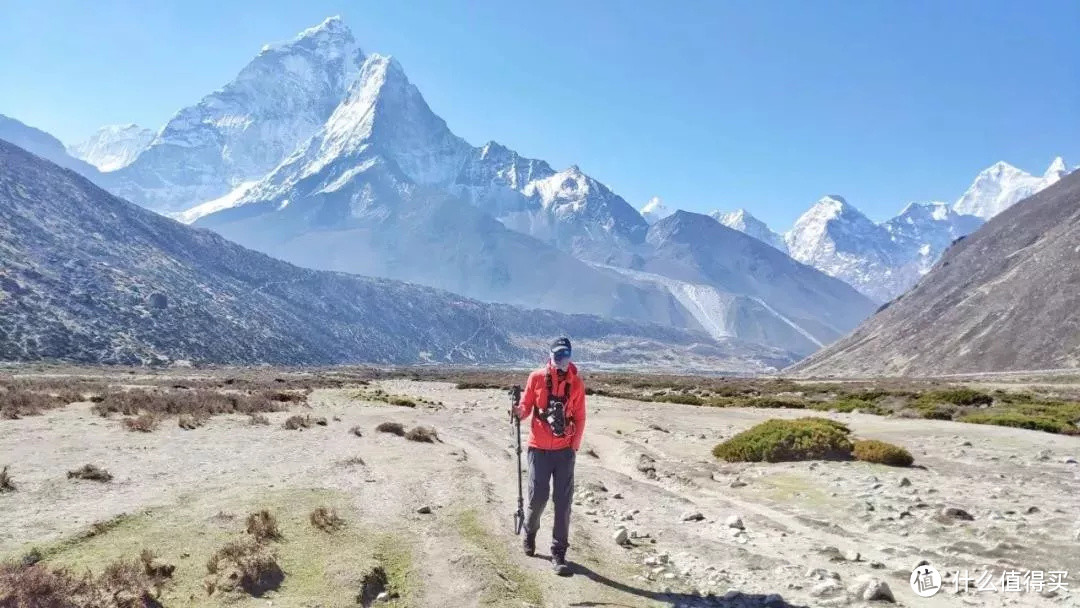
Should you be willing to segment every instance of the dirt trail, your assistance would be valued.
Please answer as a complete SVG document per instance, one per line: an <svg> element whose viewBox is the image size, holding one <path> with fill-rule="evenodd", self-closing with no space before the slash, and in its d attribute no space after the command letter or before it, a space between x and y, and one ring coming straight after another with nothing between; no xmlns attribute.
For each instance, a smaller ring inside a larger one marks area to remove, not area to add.
<svg viewBox="0 0 1080 608"><path fill-rule="evenodd" d="M1080 479L1080 467L1063 461L1080 455L1078 439L1007 428L859 415L829 415L850 425L856 436L888 440L908 447L924 468L898 469L862 463L725 464L714 461L709 450L719 441L767 417L799 417L798 411L721 409L589 397L589 425L578 465L570 554L577 574L567 578L554 577L544 559L523 557L511 528L516 492L506 395L494 390L458 390L448 384L396 380L377 383L387 391L445 403L408 408L355 399L356 390L318 390L311 396L312 413L333 420L325 427L290 432L279 427L286 413L272 415L272 426L251 426L241 417L219 417L195 431L182 431L172 421L151 434L131 433L77 405L21 420L0 422L0 465L9 463L20 491L0 496L0 558L71 538L91 524L125 513L164 513L193 519L280 492L329 491L352 506L347 516L366 528L394 535L411 554L415 606L855 606L868 604L845 593L862 575L885 580L901 606L1080 606ZM1068 570L1069 589L1055 594L992 592L952 593L953 583L933 598L917 598L907 582L912 568L924 558L943 571ZM373 430L377 423L389 420L436 427L442 442L424 445ZM274 606L354 605L339 593L323 603L295 597L302 590L287 584L271 599ZM68 481L65 472L87 463L101 464L116 476L110 485ZM965 509L975 521L938 520L945 506ZM620 524L630 531L630 544L621 546L612 540ZM550 512L537 542L546 557ZM164 605L209 605L192 595ZM727 524L730 516L740 517L743 531ZM196 554L188 565L198 569L205 558ZM237 604L266 607L266 598ZM699 521L683 521L684 514L701 513ZM358 455L363 465L342 462ZM363 438L347 432L359 425Z"/></svg>

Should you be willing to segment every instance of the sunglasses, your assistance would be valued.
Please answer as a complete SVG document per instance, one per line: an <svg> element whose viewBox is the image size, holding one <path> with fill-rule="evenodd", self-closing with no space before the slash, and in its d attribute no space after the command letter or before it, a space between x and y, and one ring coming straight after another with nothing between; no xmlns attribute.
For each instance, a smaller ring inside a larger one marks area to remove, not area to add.
<svg viewBox="0 0 1080 608"><path fill-rule="evenodd" d="M567 360L571 358L571 351L562 351L553 354L553 358L557 361Z"/></svg>

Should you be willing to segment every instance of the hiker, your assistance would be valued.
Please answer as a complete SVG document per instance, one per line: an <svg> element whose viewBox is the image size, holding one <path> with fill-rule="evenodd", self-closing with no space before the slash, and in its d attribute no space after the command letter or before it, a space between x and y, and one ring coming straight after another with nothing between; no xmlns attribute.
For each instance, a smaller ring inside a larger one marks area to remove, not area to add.
<svg viewBox="0 0 1080 608"><path fill-rule="evenodd" d="M535 541L541 516L550 494L554 503L554 519L551 550L551 559L555 572L561 575L570 574L565 557L567 552L571 505L573 497L575 456L580 446L586 421L585 394L584 384L571 360L571 344L568 338L560 337L551 344L547 366L531 373L516 413L517 417L523 420L532 416L528 446L529 483L528 492L529 504L524 529L523 549L526 555L533 556L535 552Z"/></svg>

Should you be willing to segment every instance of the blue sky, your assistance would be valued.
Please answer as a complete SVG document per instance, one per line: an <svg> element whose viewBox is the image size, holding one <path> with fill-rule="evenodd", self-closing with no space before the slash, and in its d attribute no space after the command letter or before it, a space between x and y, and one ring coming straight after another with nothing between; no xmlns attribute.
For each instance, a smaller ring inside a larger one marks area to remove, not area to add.
<svg viewBox="0 0 1080 608"><path fill-rule="evenodd" d="M73 143L103 124L133 122L158 129L174 112L228 81L266 42L283 41L330 15L341 14L365 50L395 55L434 109L454 131L476 145L492 139L561 167L576 163L637 206L657 194L671 206L700 211L745 207L777 229L785 229L812 202L826 193L842 194L874 219L885 219L911 200L956 200L979 170L1001 159L1038 174L1059 154L1072 165L1080 162L1080 1L1062 0L1034 2L795 0L680 2L615 1L607 2L477 0L435 2L294 0L230 1L0 0L0 111Z"/></svg>

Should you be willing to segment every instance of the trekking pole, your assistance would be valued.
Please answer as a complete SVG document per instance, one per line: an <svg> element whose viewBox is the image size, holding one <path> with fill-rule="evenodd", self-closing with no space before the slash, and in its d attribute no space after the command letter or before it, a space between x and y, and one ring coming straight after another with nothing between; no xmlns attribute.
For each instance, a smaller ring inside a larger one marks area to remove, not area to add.
<svg viewBox="0 0 1080 608"><path fill-rule="evenodd" d="M515 439L517 458L517 476L518 486L517 509L514 515L514 528L515 534L520 534L524 524L524 517L522 487L522 475L521 458L522 450L521 445L520 422L517 412L521 396L521 386L515 386L510 389L509 393L511 398L512 406L510 413L512 426Z"/></svg>

